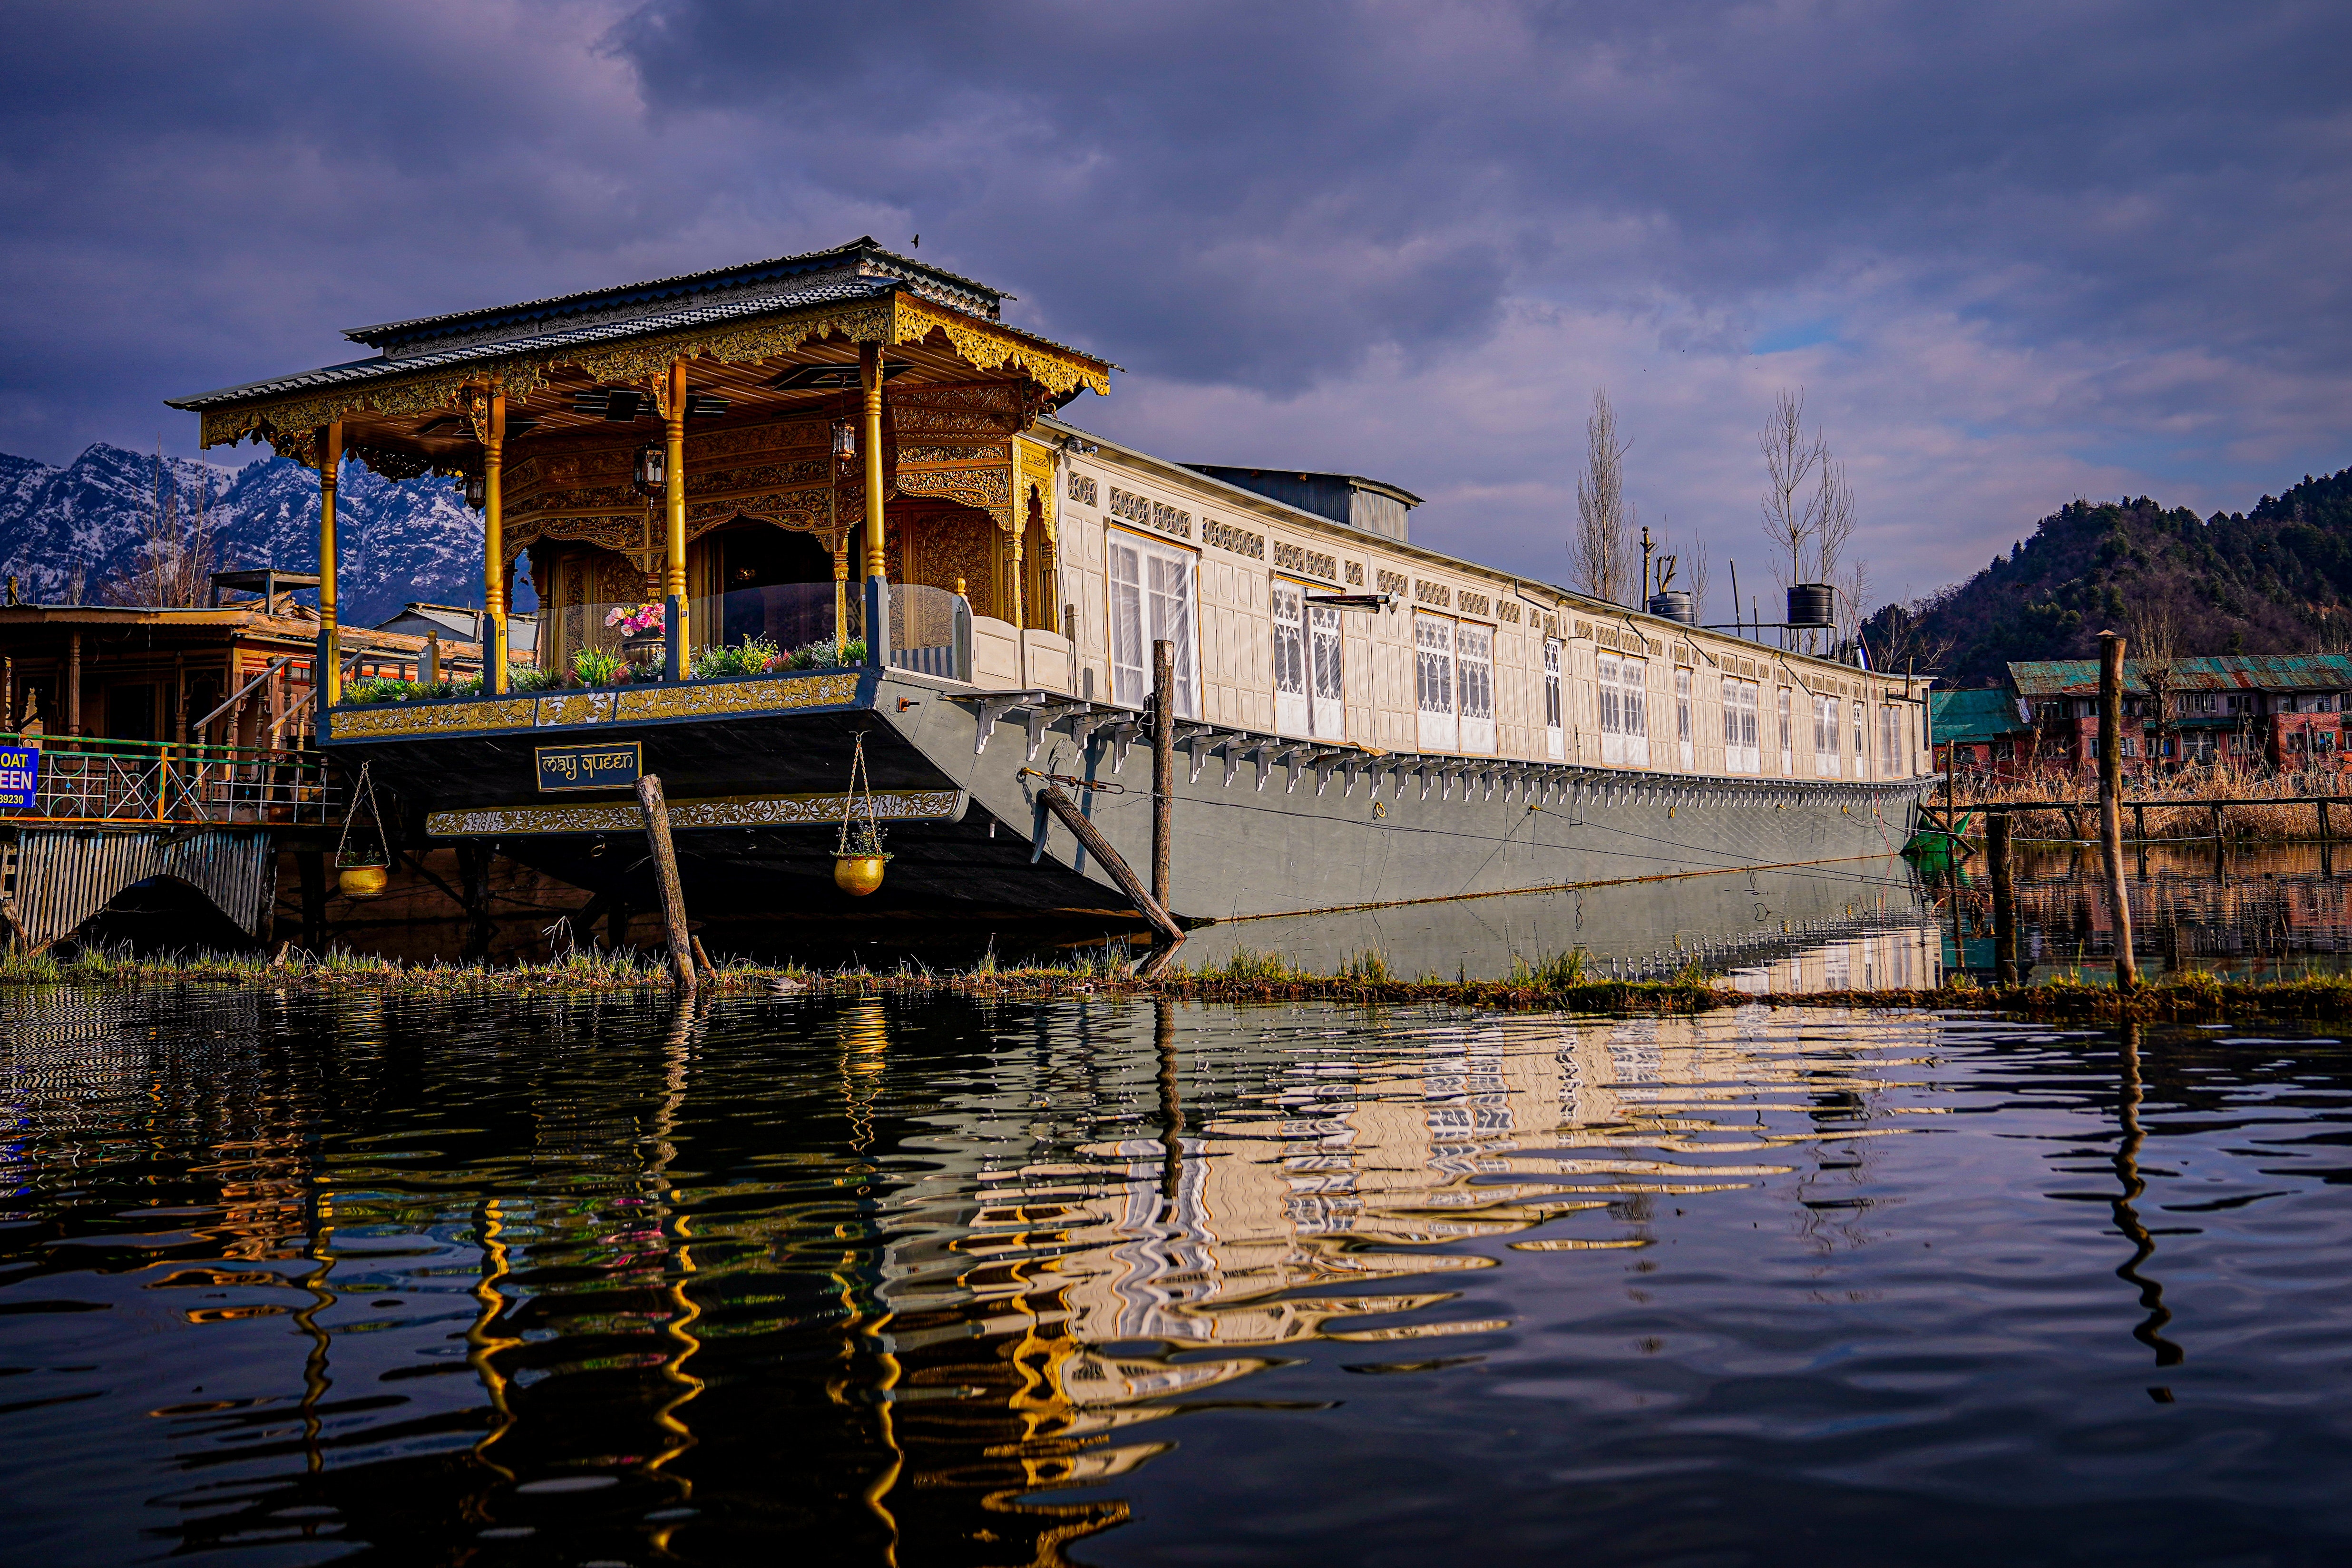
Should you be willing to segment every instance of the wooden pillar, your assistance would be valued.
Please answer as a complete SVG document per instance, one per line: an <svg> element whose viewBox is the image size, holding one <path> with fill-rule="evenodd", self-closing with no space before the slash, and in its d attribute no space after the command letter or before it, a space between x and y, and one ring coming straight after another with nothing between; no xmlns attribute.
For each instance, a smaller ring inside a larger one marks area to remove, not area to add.
<svg viewBox="0 0 2352 1568"><path fill-rule="evenodd" d="M467 920L467 934L464 953L466 958L480 960L488 956L493 926L489 910L488 878L497 846L492 841L462 841L456 846L460 894Z"/></svg>
<svg viewBox="0 0 2352 1568"><path fill-rule="evenodd" d="M1010 596L1010 620L1017 632L1027 627L1024 552L1025 527L1024 518L1016 511L1014 529L1008 538L1008 571ZM1025 682L1025 669L1022 676Z"/></svg>
<svg viewBox="0 0 2352 1568"><path fill-rule="evenodd" d="M79 630L68 633L68 648L64 698L64 720L68 735L78 737L83 734L82 713L82 639Z"/></svg>
<svg viewBox="0 0 2352 1568"><path fill-rule="evenodd" d="M484 445L484 619L480 650L484 693L501 694L508 690L508 612L503 540L502 476L507 403L502 389L494 382L489 394Z"/></svg>
<svg viewBox="0 0 2352 1568"><path fill-rule="evenodd" d="M324 856L321 851L296 852L296 861L299 881L302 915L301 946L314 954L323 951L326 938L325 905L326 902Z"/></svg>
<svg viewBox="0 0 2352 1568"><path fill-rule="evenodd" d="M636 790L651 849L677 989L682 997L693 995L697 982L680 880L663 789L657 776L647 774L639 779Z"/></svg>
<svg viewBox="0 0 2352 1568"><path fill-rule="evenodd" d="M1172 794L1174 786L1173 710L1175 696L1173 642L1162 639L1153 643L1153 706L1152 723L1153 774L1151 892L1154 899L1164 910L1168 904L1172 842Z"/></svg>
<svg viewBox="0 0 2352 1568"><path fill-rule="evenodd" d="M1992 891L1996 982L2006 987L2020 984L2019 947L2016 929L2010 814L2002 810L1987 814L1987 843Z"/></svg>
<svg viewBox="0 0 2352 1568"><path fill-rule="evenodd" d="M861 344L862 418L860 434L864 475L865 577L865 638L868 665L887 668L890 658L885 525L884 470L882 443L883 369L879 344Z"/></svg>
<svg viewBox="0 0 2352 1568"><path fill-rule="evenodd" d="M2131 940L2131 915L2122 856L2120 800L2121 786L2120 723L2126 638L2116 632L2100 633L2099 745L2100 831L2103 870L2114 911L2117 988L2126 992L2137 987L2137 972Z"/></svg>
<svg viewBox="0 0 2352 1568"><path fill-rule="evenodd" d="M686 362L675 359L668 367L665 418L666 459L665 465L666 528L664 580L666 643L665 679L684 681L688 669L690 629L688 619L686 492L683 467L683 444L687 394Z"/></svg>
<svg viewBox="0 0 2352 1568"><path fill-rule="evenodd" d="M845 654L848 600L847 590L848 569L847 535L845 529L835 535L832 552L834 575L835 639L836 663L845 662Z"/></svg>
<svg viewBox="0 0 2352 1568"><path fill-rule="evenodd" d="M326 729L325 714L341 700L341 646L337 614L336 507L343 432L341 421L327 424L319 437L320 487L319 558L320 576L320 628L314 674L314 689L320 719L316 727L320 733Z"/></svg>

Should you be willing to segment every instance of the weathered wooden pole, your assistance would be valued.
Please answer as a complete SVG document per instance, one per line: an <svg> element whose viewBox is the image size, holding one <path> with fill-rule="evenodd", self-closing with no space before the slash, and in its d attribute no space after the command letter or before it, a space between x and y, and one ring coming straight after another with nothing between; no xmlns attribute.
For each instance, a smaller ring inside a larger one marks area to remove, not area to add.
<svg viewBox="0 0 2352 1568"><path fill-rule="evenodd" d="M653 855L667 936L677 988L681 996L691 996L698 986L685 906L665 796L657 776L648 774L642 776L635 786Z"/></svg>
<svg viewBox="0 0 2352 1568"><path fill-rule="evenodd" d="M2316 802L2316 821L2319 839L2324 842L2329 839L2329 800L2323 798Z"/></svg>
<svg viewBox="0 0 2352 1568"><path fill-rule="evenodd" d="M2123 672L2126 640L2120 633L2103 632L2100 637L2099 740L2100 831L2103 869L2114 911L2117 989L2127 992L2137 988L2137 976L2132 949L2131 917L2122 854L2120 736Z"/></svg>
<svg viewBox="0 0 2352 1568"><path fill-rule="evenodd" d="M1153 787L1151 892L1153 900L1164 910L1169 903L1171 847L1171 810L1174 781L1173 732L1175 696L1174 648L1171 641L1161 639L1153 643L1153 714L1152 717Z"/></svg>
<svg viewBox="0 0 2352 1568"><path fill-rule="evenodd" d="M1988 814L1987 844L1990 870L1993 910L1996 983L2006 987L2020 984L2010 813L1998 811Z"/></svg>

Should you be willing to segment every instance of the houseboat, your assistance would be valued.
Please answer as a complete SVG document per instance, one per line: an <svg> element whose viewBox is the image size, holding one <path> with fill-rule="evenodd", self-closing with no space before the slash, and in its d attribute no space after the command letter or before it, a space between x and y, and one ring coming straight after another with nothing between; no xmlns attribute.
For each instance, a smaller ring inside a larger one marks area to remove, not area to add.
<svg viewBox="0 0 2352 1568"><path fill-rule="evenodd" d="M704 914L1135 916L1154 904L1183 924L1882 856L1906 842L1927 770L1925 683L1584 597L1413 543L1412 492L1371 478L1171 462L1087 431L1067 404L1108 391L1114 365L1004 323L999 291L860 240L830 252L352 330L366 357L173 402L201 414L206 445L253 438L321 472L319 742L346 767L395 790L418 834L480 841L625 905L652 899L635 780L662 779L689 904ZM353 702L335 685L334 483L348 460L395 480L439 475L467 482L484 514L485 689L476 695ZM845 836L872 821L890 855L878 890L846 892L835 876ZM509 653L504 619L520 572L541 607L532 658Z"/></svg>

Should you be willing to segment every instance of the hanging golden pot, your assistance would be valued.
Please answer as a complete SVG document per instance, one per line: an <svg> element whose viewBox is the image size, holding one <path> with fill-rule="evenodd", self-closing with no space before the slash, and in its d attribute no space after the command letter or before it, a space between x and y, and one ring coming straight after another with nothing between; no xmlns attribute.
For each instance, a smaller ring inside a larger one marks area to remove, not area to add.
<svg viewBox="0 0 2352 1568"><path fill-rule="evenodd" d="M883 854L842 854L835 857L835 882L841 890L854 896L865 896L876 891L882 883L887 856Z"/></svg>
<svg viewBox="0 0 2352 1568"><path fill-rule="evenodd" d="M372 899L382 896L387 889L388 871L383 865L356 865L341 867L338 873L338 887L342 895L357 900Z"/></svg>

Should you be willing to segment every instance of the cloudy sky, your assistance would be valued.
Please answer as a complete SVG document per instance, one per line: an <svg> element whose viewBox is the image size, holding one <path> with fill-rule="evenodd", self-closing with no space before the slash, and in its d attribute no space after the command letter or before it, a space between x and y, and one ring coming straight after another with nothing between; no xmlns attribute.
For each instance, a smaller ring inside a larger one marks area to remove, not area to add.
<svg viewBox="0 0 2352 1568"><path fill-rule="evenodd" d="M590 0L406 0L399 5L15 3L0 6L0 451L63 463L93 440L193 452L194 422L160 399L349 356L338 329L876 237L1020 295L1008 317L1126 366L1108 400L1082 395L1070 418L1171 458L1360 471L1423 494L1417 538L1559 580L1587 407L1606 386L1633 440L1627 486L1644 520L1706 539L1721 614L1726 559L1764 580L1755 432L1777 388L1795 387L1853 477L1865 554L1883 597L1964 576L2064 499L2145 493L2210 512L2352 461L2352 356L2347 356L2350 11L2339 4L2007 3L1135 4L1094 0L840 5Z"/></svg>

